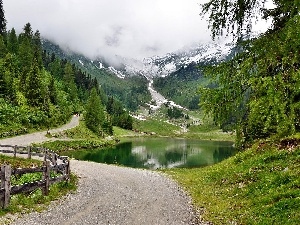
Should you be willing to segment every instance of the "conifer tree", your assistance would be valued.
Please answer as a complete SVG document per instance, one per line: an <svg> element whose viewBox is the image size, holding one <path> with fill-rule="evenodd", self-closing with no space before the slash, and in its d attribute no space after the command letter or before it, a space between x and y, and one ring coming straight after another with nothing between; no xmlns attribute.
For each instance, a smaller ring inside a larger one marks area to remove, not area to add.
<svg viewBox="0 0 300 225"><path fill-rule="evenodd" d="M105 119L104 109L103 107L100 98L97 93L95 88L94 87L91 91L91 93L86 106L85 121L86 125L89 129L95 133L99 134L101 133L102 125L103 123L104 125Z"/></svg>
<svg viewBox="0 0 300 225"><path fill-rule="evenodd" d="M0 94L2 94L2 97L10 101L11 102L15 100L15 93L19 90L15 90L19 87L14 87L13 80L18 77L18 66L16 62L18 57L8 52L3 60L2 69L0 73Z"/></svg>
<svg viewBox="0 0 300 225"><path fill-rule="evenodd" d="M66 63L64 70L64 75L63 79L65 83L65 87L67 92L68 92L70 97L70 101L77 101L78 99L77 89L74 78L75 77L74 70L71 64L69 63L70 62Z"/></svg>
<svg viewBox="0 0 300 225"><path fill-rule="evenodd" d="M4 1L0 0L0 35L2 35L3 36L6 32L6 22L4 10L3 6L3 2Z"/></svg>
<svg viewBox="0 0 300 225"><path fill-rule="evenodd" d="M21 44L19 46L19 54L18 54L20 70L21 70L20 79L22 88L24 88L28 74L30 70L30 65L32 64L34 56L31 44L30 45L30 40L27 38L21 38L23 39Z"/></svg>
<svg viewBox="0 0 300 225"><path fill-rule="evenodd" d="M32 39L33 49L34 55L37 60L38 64L41 70L42 66L43 68L42 52L43 54L41 39L39 30L37 30L33 36Z"/></svg>
<svg viewBox="0 0 300 225"><path fill-rule="evenodd" d="M18 38L16 34L16 32L14 28L12 28L10 32L8 34L8 40L7 47L10 52L16 54L18 54L18 47L19 49L18 42Z"/></svg>
<svg viewBox="0 0 300 225"><path fill-rule="evenodd" d="M52 104L56 105L58 101L57 100L57 90L55 84L55 80L53 76L51 76L51 78L50 83L48 88L50 101Z"/></svg>
<svg viewBox="0 0 300 225"><path fill-rule="evenodd" d="M5 57L6 53L7 53L7 49L2 36L0 34L0 59Z"/></svg>
<svg viewBox="0 0 300 225"><path fill-rule="evenodd" d="M38 66L38 64L37 60L34 60L31 66L30 71L27 78L25 94L27 98L30 105L34 107L40 107L43 105L45 98L45 93L43 89L42 78L41 72Z"/></svg>
<svg viewBox="0 0 300 225"><path fill-rule="evenodd" d="M32 28L30 23L29 23L25 24L25 25L23 29L23 32L19 35L19 39L20 43L26 39L30 40L31 41L33 37L33 33Z"/></svg>

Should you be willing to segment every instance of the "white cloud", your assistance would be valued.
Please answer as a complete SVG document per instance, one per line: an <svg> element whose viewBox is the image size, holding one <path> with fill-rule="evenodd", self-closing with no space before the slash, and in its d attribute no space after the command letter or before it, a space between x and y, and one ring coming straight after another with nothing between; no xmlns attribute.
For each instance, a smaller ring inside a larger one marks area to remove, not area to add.
<svg viewBox="0 0 300 225"><path fill-rule="evenodd" d="M140 58L168 53L195 42L205 42L210 40L210 33L207 28L207 22L199 16L200 10L199 4L208 0L93 0L3 0L4 9L9 29L13 27L20 32L26 23L30 22L34 30L39 30L42 35L54 41L59 44L86 55L92 58L99 55L111 58L117 55L124 57Z"/></svg>

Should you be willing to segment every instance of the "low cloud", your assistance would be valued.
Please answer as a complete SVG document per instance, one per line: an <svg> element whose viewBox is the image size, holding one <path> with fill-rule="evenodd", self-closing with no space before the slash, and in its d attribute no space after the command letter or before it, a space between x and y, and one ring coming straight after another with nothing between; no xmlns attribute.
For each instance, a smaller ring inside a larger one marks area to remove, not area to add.
<svg viewBox="0 0 300 225"><path fill-rule="evenodd" d="M192 43L210 41L210 33L207 28L207 22L199 16L201 0L125 0L50 0L3 0L4 8L9 30L13 27L20 32L27 22L31 23L33 30L39 30L43 36L62 46L83 54L91 58L101 56L112 60L115 56L139 59L155 55L159 55L174 51Z"/></svg>

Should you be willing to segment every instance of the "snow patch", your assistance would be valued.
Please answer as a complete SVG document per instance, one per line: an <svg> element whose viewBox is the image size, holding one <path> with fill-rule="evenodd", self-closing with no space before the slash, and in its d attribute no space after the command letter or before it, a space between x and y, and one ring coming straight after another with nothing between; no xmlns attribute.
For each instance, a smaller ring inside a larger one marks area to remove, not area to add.
<svg viewBox="0 0 300 225"><path fill-rule="evenodd" d="M112 68L111 66L107 68L118 77L121 79L124 79L125 77L125 76L122 72L117 70L113 67Z"/></svg>

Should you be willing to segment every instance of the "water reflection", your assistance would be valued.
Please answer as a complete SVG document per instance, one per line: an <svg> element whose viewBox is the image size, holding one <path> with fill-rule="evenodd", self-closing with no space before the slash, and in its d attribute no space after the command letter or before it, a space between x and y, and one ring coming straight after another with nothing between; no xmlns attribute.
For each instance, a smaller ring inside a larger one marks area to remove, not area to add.
<svg viewBox="0 0 300 225"><path fill-rule="evenodd" d="M230 142L207 141L167 138L139 138L137 139L131 139L125 142L119 144L114 147L106 149L94 150L89 151L85 150L70 153L68 155L81 160L86 160L110 164L118 164L130 167L154 169L161 168L186 167L201 167L213 164L219 162L235 153L235 150Z"/></svg>

